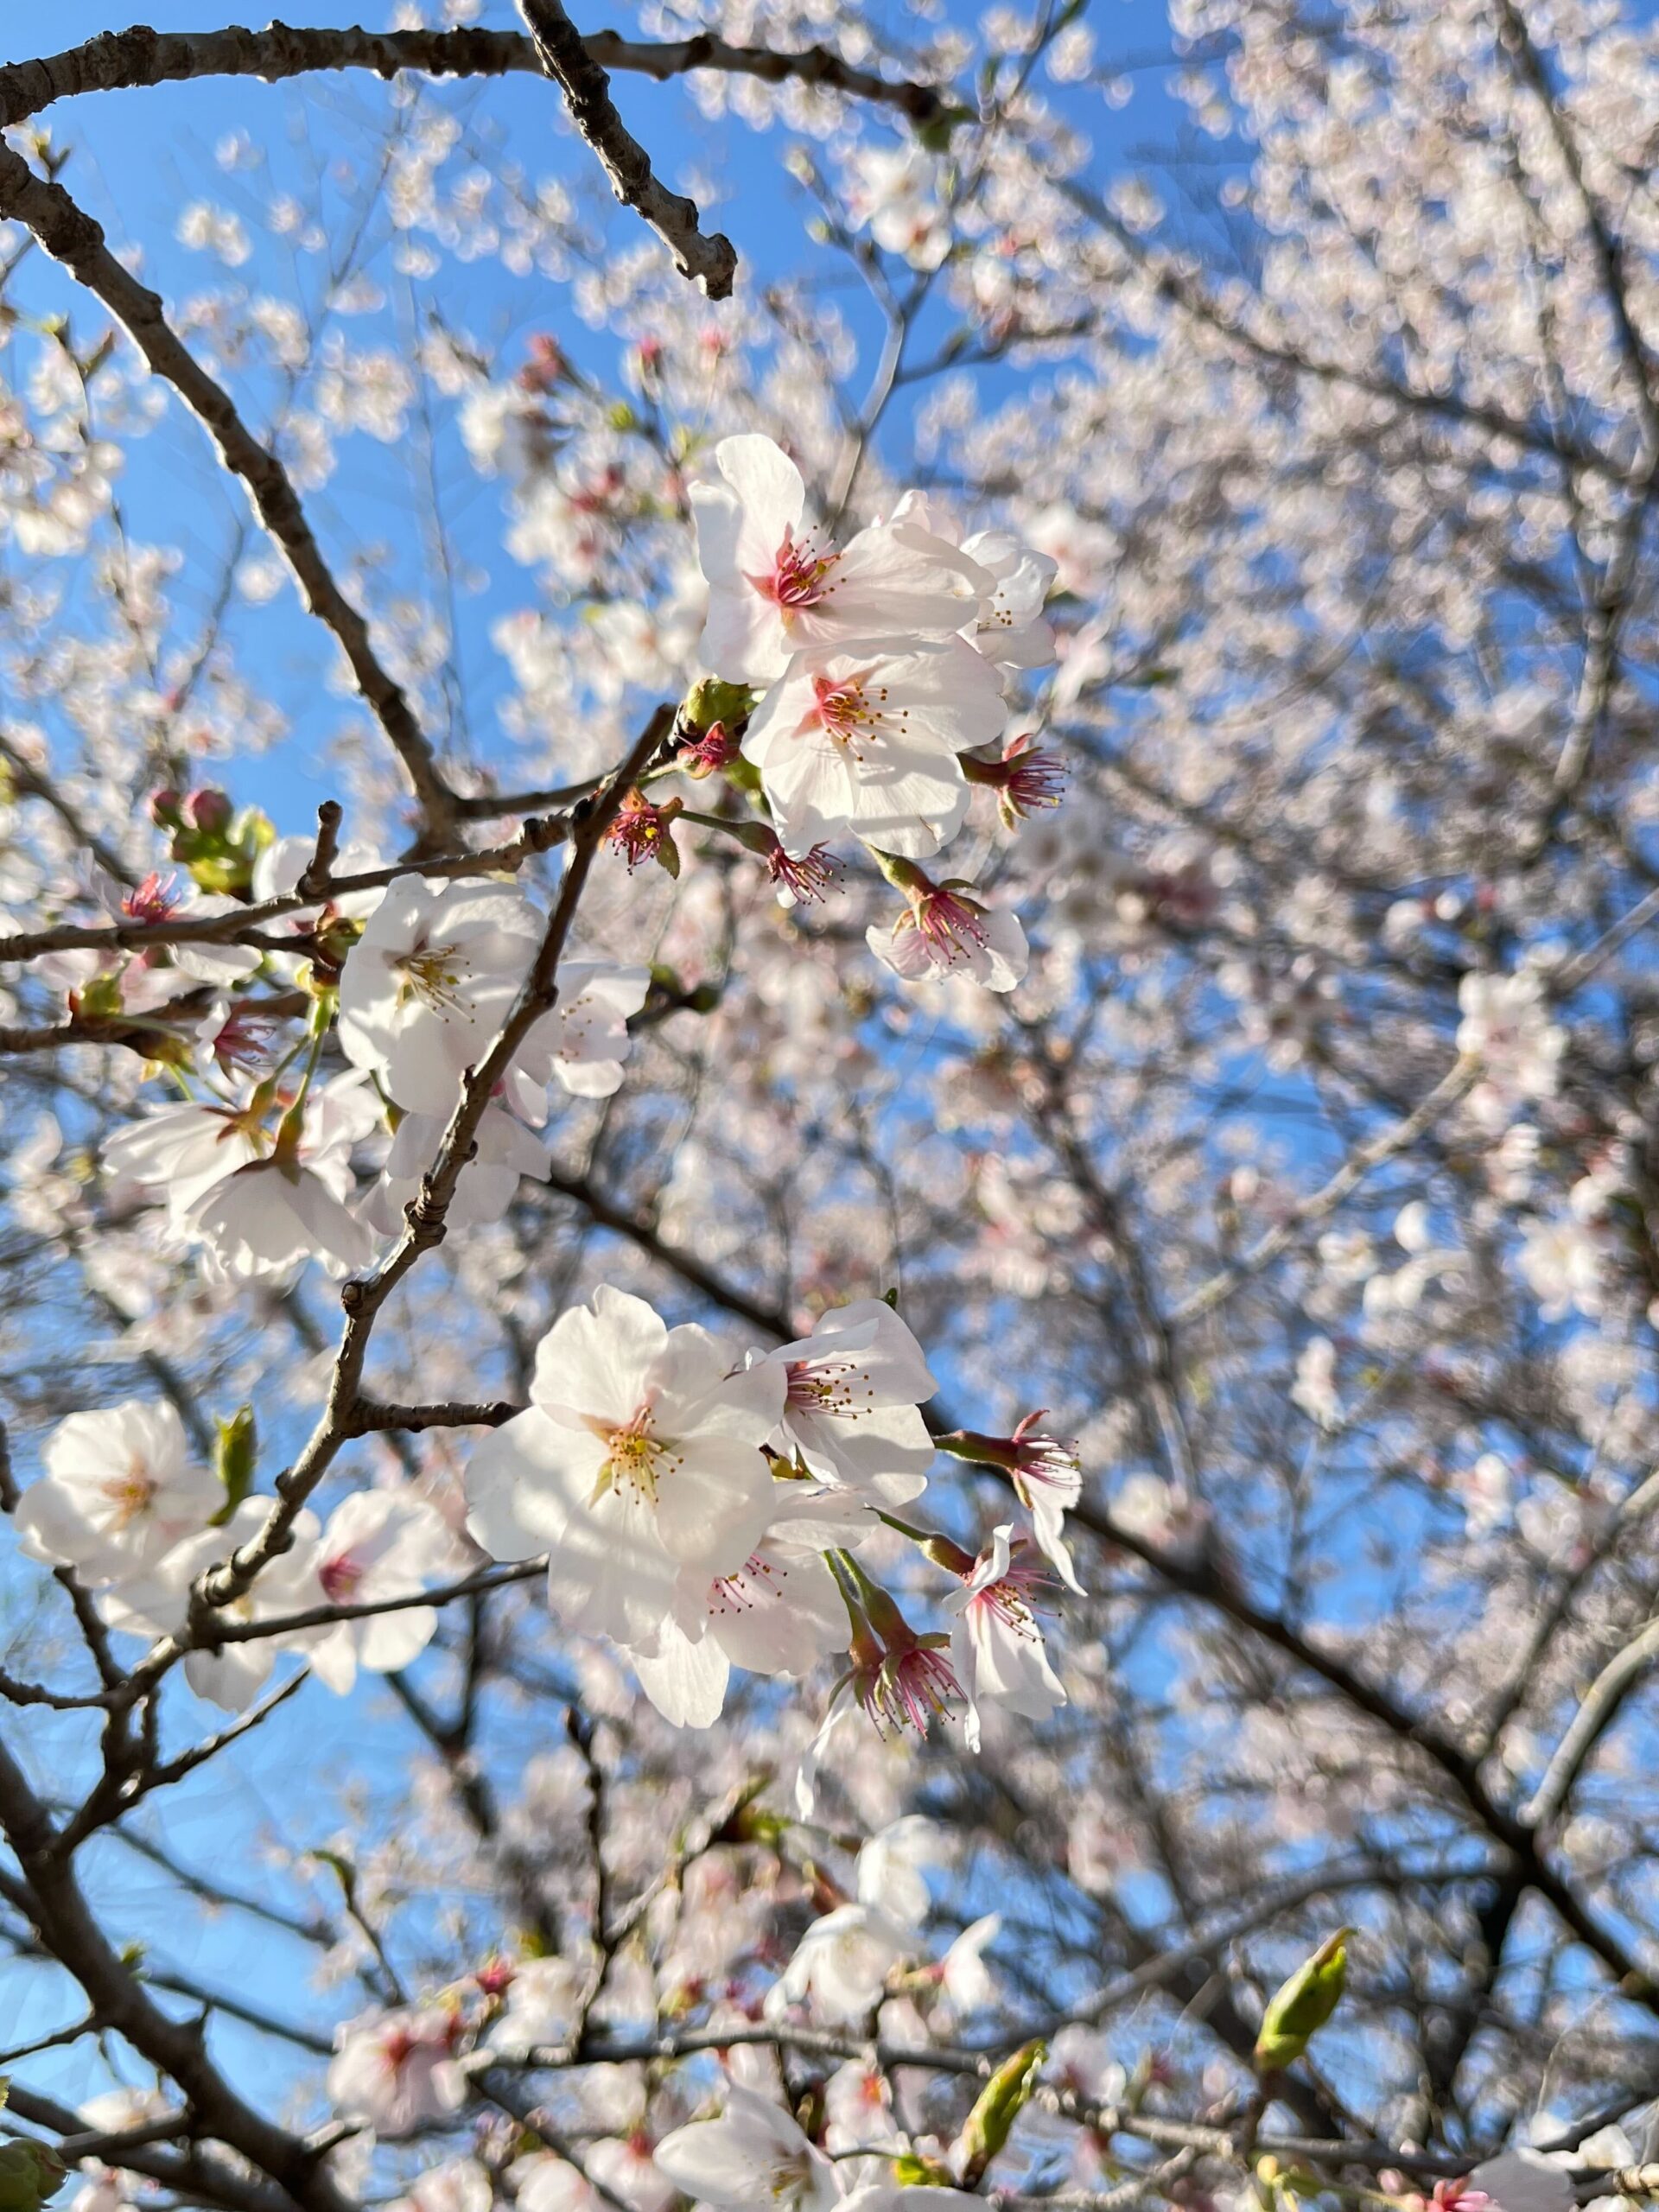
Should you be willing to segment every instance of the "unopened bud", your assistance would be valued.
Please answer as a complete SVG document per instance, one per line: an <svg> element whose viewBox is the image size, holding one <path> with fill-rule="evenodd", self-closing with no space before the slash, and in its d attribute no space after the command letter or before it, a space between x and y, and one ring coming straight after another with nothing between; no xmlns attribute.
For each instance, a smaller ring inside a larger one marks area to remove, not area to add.
<svg viewBox="0 0 1659 2212"><path fill-rule="evenodd" d="M896 2156L892 2162L893 2177L900 2187L938 2187L954 2190L957 2187L956 2177L943 2162L910 2151Z"/></svg>
<svg viewBox="0 0 1659 2212"><path fill-rule="evenodd" d="M959 2139L961 2187L968 2191L976 2189L994 2158L1007 2144L1016 2119L1032 2095L1039 2069L1047 2054L1047 2045L1039 2038L1028 2043L1003 2063L985 2086L964 2124Z"/></svg>
<svg viewBox="0 0 1659 2212"><path fill-rule="evenodd" d="M228 1420L216 1420L215 1471L226 1491L226 1503L213 1517L215 1526L226 1522L251 1491L257 1462L257 1442L256 1421L252 1404L245 1403Z"/></svg>
<svg viewBox="0 0 1659 2212"><path fill-rule="evenodd" d="M147 804L147 810L153 823L158 828L175 830L181 826L183 802L180 793L171 787L163 787L152 793Z"/></svg>
<svg viewBox="0 0 1659 2212"><path fill-rule="evenodd" d="M39 2212L67 2180L69 2169L55 2152L45 2145L17 2138L0 2145L0 2212Z"/></svg>
<svg viewBox="0 0 1659 2212"><path fill-rule="evenodd" d="M227 793L215 787L202 787L190 792L183 802L183 811L192 826L207 835L223 835L230 827L236 810Z"/></svg>
<svg viewBox="0 0 1659 2212"><path fill-rule="evenodd" d="M1304 2054L1312 2036L1332 2018L1344 1990L1346 1972L1346 1942L1353 1930L1344 1928L1326 1939L1306 1961L1279 1988L1266 2007L1252 2058L1258 2074L1275 2073L1297 2062Z"/></svg>

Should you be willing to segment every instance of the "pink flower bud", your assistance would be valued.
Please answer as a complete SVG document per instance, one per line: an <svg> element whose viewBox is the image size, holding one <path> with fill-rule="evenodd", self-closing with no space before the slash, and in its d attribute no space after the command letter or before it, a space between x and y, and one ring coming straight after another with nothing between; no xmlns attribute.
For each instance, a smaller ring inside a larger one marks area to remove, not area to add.
<svg viewBox="0 0 1659 2212"><path fill-rule="evenodd" d="M234 807L226 792L212 787L202 787L190 792L183 802L183 810L190 823L198 830L209 835L221 835L228 830L234 817Z"/></svg>

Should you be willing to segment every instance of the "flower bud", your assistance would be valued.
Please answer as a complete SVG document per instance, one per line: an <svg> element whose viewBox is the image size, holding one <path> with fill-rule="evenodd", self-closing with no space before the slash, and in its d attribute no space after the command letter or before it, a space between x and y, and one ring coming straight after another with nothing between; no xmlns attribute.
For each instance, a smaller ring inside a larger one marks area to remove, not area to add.
<svg viewBox="0 0 1659 2212"><path fill-rule="evenodd" d="M1258 2075L1279 2072L1301 2058L1313 2034L1331 2018L1343 1994L1346 1973L1346 1942L1352 1930L1344 1927L1325 1940L1305 1963L1281 1986L1266 2006L1252 2059Z"/></svg>
<svg viewBox="0 0 1659 2212"><path fill-rule="evenodd" d="M172 830L182 826L183 801L179 792L171 787L163 787L152 793L147 803L147 812L156 827Z"/></svg>
<svg viewBox="0 0 1659 2212"><path fill-rule="evenodd" d="M226 1503L213 1519L216 1525L224 1523L251 1491L257 1462L257 1442L256 1421L252 1405L245 1402L229 1420L216 1420L215 1471L226 1491Z"/></svg>
<svg viewBox="0 0 1659 2212"><path fill-rule="evenodd" d="M985 2086L964 2124L958 2142L962 2189L975 2190L994 2158L1006 2145L1017 2116L1029 2101L1047 2052L1046 2043L1039 2038L1025 2044L1001 2065Z"/></svg>
<svg viewBox="0 0 1659 2212"><path fill-rule="evenodd" d="M16 2138L0 2145L0 2212L38 2212L54 2196L67 2177L68 2169L54 2152L43 2144Z"/></svg>
<svg viewBox="0 0 1659 2212"><path fill-rule="evenodd" d="M929 2186L955 2190L956 2181L949 2168L943 2162L908 2151L895 2157L891 2163L893 2177L900 2187Z"/></svg>
<svg viewBox="0 0 1659 2212"><path fill-rule="evenodd" d="M183 801L182 810L191 825L206 835L222 836L229 828L234 817L234 806L227 793L215 787L200 787L190 792Z"/></svg>

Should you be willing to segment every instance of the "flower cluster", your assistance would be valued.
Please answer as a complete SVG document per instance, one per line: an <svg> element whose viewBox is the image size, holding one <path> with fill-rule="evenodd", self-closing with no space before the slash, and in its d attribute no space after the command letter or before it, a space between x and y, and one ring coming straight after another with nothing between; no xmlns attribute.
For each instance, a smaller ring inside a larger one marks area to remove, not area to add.
<svg viewBox="0 0 1659 2212"><path fill-rule="evenodd" d="M261 1020L258 1001L215 1001L202 1023L194 1069L175 1071L194 1091L185 1102L153 1105L106 1144L103 1158L117 1187L160 1202L175 1243L200 1249L208 1279L285 1279L311 1256L338 1274L370 1266L384 1235L394 1234L439 1150L468 1068L486 1053L524 984L547 923L536 904L507 884L434 881L400 874L385 890L293 916L296 950L310 949L311 1020L302 1042L277 1056L275 1026ZM500 1218L523 1176L546 1173L549 1085L576 1096L603 1098L619 1088L631 1043L626 1024L643 1005L651 979L645 968L573 957L557 969L556 1005L529 1032L485 1107L472 1153L461 1168L449 1214L458 1227ZM388 1119L394 1124L378 1181L359 1197L353 1158L367 1140L382 1141ZM304 860L289 840L264 879L272 895L296 882ZM324 1050L334 1036L348 1065L331 1077L321 1075ZM247 973L258 958L225 946Z"/></svg>
<svg viewBox="0 0 1659 2212"><path fill-rule="evenodd" d="M1029 1600L1036 1577L1014 1560L1011 1527L1000 1528L982 1560L898 1520L889 1509L911 1503L925 1488L934 1446L918 1409L936 1387L912 1332L884 1300L861 1301L825 1313L810 1337L740 1361L701 1326L670 1327L639 1298L602 1286L588 1305L564 1312L538 1347L528 1407L474 1452L466 1477L469 1534L496 1560L548 1556L548 1604L568 1628L608 1637L626 1652L652 1703L677 1726L709 1726L723 1711L732 1670L799 1678L831 1654L849 1653L850 1668L830 1700L826 1728L851 1689L879 1726L926 1728L931 1716L964 1707L975 1744L982 1701L1038 1718L1064 1700ZM957 1577L955 1634L918 1637L855 1554L885 1529L907 1535Z"/></svg>
<svg viewBox="0 0 1659 2212"><path fill-rule="evenodd" d="M724 438L714 451L717 480L694 484L691 493L709 604L700 654L720 678L760 690L741 748L760 782L784 854L804 864L839 836L853 836L872 850L909 902L894 926L868 931L871 950L906 981L961 972L994 990L1010 990L1026 972L1027 943L1017 918L933 882L915 863L938 854L964 825L975 781L995 783L1006 821L1058 799L1057 768L1045 755L976 758L1001 740L1009 717L1008 678L1052 660L1054 645L1042 612L1056 563L1001 531L981 531L957 543L920 493L906 493L889 517L839 543L830 529L807 523L805 483L793 461L767 436L752 434Z"/></svg>
<svg viewBox="0 0 1659 2212"><path fill-rule="evenodd" d="M46 1441L43 1473L22 1495L13 1520L28 1555L73 1572L111 1627L151 1639L183 1631L200 1577L263 1535L275 1501L253 1495L232 1500L220 1475L195 1464L175 1408L135 1401L66 1418ZM351 1689L359 1669L387 1673L408 1665L429 1643L437 1622L432 1607L406 1602L461 1567L457 1545L435 1507L410 1491L374 1490L348 1494L323 1523L308 1510L296 1516L289 1542L218 1616L226 1624L254 1633L187 1651L185 1674L195 1694L232 1711L245 1706L265 1683L279 1649L302 1654L316 1676L340 1695ZM337 1621L279 1626L292 1616L348 1605L358 1610Z"/></svg>

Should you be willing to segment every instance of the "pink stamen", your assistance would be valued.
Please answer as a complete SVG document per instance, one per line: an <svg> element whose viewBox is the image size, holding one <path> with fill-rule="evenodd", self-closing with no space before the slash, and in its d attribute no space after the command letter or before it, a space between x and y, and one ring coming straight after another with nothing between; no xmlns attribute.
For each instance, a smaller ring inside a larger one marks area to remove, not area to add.
<svg viewBox="0 0 1659 2212"><path fill-rule="evenodd" d="M163 922L171 917L177 905L174 878L150 872L139 885L124 894L120 901L122 912L135 921L143 924Z"/></svg>
<svg viewBox="0 0 1659 2212"><path fill-rule="evenodd" d="M767 856L767 874L773 884L781 884L798 903L806 904L820 900L837 887L842 864L821 843L800 858L791 857L779 843Z"/></svg>
<svg viewBox="0 0 1659 2212"><path fill-rule="evenodd" d="M973 950L983 948L989 941L982 907L947 890L935 888L912 906L912 924L938 957L952 965L959 959L971 959Z"/></svg>
<svg viewBox="0 0 1659 2212"><path fill-rule="evenodd" d="M774 555L771 573L748 575L747 580L760 594L785 610L797 611L817 605L834 588L830 579L839 556L835 551L820 549L809 531L798 543L789 525L785 526L783 538Z"/></svg>

